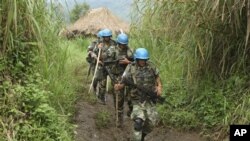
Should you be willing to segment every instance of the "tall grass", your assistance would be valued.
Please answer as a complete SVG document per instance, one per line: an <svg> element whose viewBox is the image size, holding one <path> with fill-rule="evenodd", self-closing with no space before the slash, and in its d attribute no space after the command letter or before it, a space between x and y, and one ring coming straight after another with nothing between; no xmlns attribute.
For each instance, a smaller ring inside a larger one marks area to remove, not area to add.
<svg viewBox="0 0 250 141"><path fill-rule="evenodd" d="M164 84L164 90L169 102L160 107L163 120L166 125L187 129L203 129L202 133L217 133L210 136L218 140L224 136L229 127L229 124L245 123L250 118L249 115L243 113L243 111L249 111L245 104L249 101L249 59L249 53L250 49L247 29L249 18L247 15L248 10L247 7L248 1L230 1L222 0L208 1L204 0L194 1L190 0L184 1L173 0L163 1L151 1L147 0L143 2L139 1L135 1L134 6L134 15L132 18L132 29L131 33L132 39L132 44L137 47L144 46L150 51L152 60L159 66Z"/></svg>
<svg viewBox="0 0 250 141"><path fill-rule="evenodd" d="M70 44L64 41L57 36L59 32L61 24L60 20L53 11L54 6L47 4L45 0L38 1L28 0L11 0L0 2L0 89L0 136L1 140L73 140L73 126L70 122L70 117L73 112L73 108L76 97L76 92L79 87L76 83L76 79L74 72L74 67L80 63L74 56L70 58L69 50L73 50ZM72 60L77 60L77 62L72 62Z"/></svg>
<svg viewBox="0 0 250 141"><path fill-rule="evenodd" d="M72 107L77 97L77 93L81 91L82 86L84 83L83 79L85 77L82 75L85 68L83 66L86 61L85 62L86 52L86 48L88 44L88 41L84 39L79 38L71 41L61 41L59 46L63 48L63 52L55 53L54 54L59 57L53 58L57 61L53 61L49 64L47 64L47 69L43 72L49 81L54 82L47 86L49 89L53 90L54 94L51 98L51 102L58 108L62 106L63 107L68 108L70 109L63 109L67 112L73 113L71 112L74 111L74 107ZM54 63L56 62L61 62L58 64ZM51 59L53 55L49 57ZM64 105L68 105L69 106L64 106ZM65 113L65 111L62 112Z"/></svg>

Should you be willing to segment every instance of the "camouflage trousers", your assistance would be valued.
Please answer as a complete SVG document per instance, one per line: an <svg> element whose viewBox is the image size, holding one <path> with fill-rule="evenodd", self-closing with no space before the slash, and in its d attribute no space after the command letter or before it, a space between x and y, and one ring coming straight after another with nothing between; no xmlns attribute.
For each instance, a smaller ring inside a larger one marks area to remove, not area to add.
<svg viewBox="0 0 250 141"><path fill-rule="evenodd" d="M157 113L155 105L150 103L151 102L146 102L142 104L138 102L135 104L133 104L133 110L131 115L131 119L133 120L138 119L138 118L143 120L143 123L142 130L140 131L133 130L133 141L141 141L142 135L143 134L149 134L153 129L157 121L158 117L158 113Z"/></svg>
<svg viewBox="0 0 250 141"><path fill-rule="evenodd" d="M133 109L132 100L131 96L132 90L132 88L130 87L125 87L126 91L125 93L125 97L127 101L128 111L127 110L127 115L129 118L131 114Z"/></svg>
<svg viewBox="0 0 250 141"><path fill-rule="evenodd" d="M105 103L105 98L106 88L107 78L107 74L105 70L102 66L98 66L95 78L94 79L94 87L96 87L96 90L95 91L98 98L104 103Z"/></svg>

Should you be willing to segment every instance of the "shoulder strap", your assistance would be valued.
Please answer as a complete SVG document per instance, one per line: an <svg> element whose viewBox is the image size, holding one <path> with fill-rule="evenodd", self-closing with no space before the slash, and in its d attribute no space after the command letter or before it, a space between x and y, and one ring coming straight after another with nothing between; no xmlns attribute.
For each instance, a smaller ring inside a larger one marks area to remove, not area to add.
<svg viewBox="0 0 250 141"><path fill-rule="evenodd" d="M135 63L132 63L131 66L130 70L131 68L131 74L134 84L137 84L135 76L136 71L136 67Z"/></svg>
<svg viewBox="0 0 250 141"><path fill-rule="evenodd" d="M154 69L155 65L150 61L148 61L148 66L147 66L150 70L152 74L153 72L154 77L156 78L155 74L155 70Z"/></svg>
<svg viewBox="0 0 250 141"><path fill-rule="evenodd" d="M132 50L128 47L127 48L126 57L134 56L133 55L133 54Z"/></svg>

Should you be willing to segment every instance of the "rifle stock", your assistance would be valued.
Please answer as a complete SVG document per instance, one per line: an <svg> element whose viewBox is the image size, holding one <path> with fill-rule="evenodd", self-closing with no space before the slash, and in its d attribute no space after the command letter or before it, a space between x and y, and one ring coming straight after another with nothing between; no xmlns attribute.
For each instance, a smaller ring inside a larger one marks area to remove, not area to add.
<svg viewBox="0 0 250 141"><path fill-rule="evenodd" d="M119 62L119 61L123 59L116 59L118 60L106 61L102 62L104 63L104 67L106 65L112 64L115 64Z"/></svg>

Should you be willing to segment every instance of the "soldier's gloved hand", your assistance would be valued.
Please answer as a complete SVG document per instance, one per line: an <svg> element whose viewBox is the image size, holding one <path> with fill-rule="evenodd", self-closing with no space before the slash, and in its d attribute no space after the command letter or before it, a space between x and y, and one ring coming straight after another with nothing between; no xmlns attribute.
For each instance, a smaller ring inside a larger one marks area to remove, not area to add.
<svg viewBox="0 0 250 141"><path fill-rule="evenodd" d="M90 56L92 58L97 58L96 54L92 51L88 51L88 56Z"/></svg>
<svg viewBox="0 0 250 141"><path fill-rule="evenodd" d="M156 86L156 90L157 96L161 96L162 92L162 86Z"/></svg>
<svg viewBox="0 0 250 141"><path fill-rule="evenodd" d="M103 64L103 63L100 59L98 62L98 64L104 65Z"/></svg>
<svg viewBox="0 0 250 141"><path fill-rule="evenodd" d="M119 64L129 64L131 62L126 58L125 57L121 60L119 60Z"/></svg>
<svg viewBox="0 0 250 141"><path fill-rule="evenodd" d="M119 90L123 88L124 86L124 84L117 83L119 84L115 84L114 87L115 90Z"/></svg>
<svg viewBox="0 0 250 141"><path fill-rule="evenodd" d="M102 48L103 47L103 43L99 43L97 46L98 48Z"/></svg>

